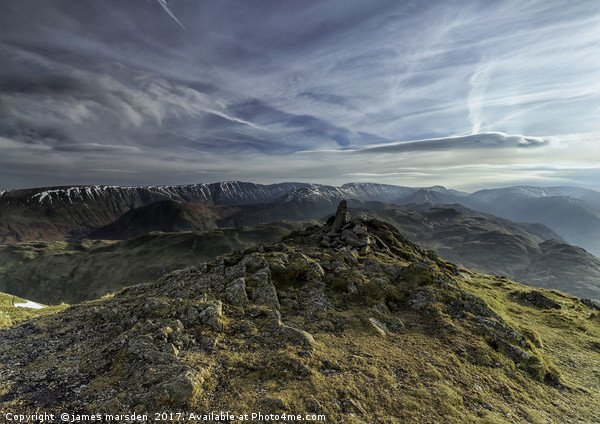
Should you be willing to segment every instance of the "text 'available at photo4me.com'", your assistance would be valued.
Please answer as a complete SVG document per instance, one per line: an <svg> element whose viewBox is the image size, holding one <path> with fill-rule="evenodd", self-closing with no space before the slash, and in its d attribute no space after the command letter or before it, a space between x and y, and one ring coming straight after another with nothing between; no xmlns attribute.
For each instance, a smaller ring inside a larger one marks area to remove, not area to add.
<svg viewBox="0 0 600 424"><path fill-rule="evenodd" d="M119 422L128 423L169 422L176 423L189 422L218 423L251 422L295 423L302 422L327 422L324 414L293 414L284 412L279 414L255 412L238 414L228 411L212 411L207 413L185 412L170 412L138 413L116 414L98 413L94 414L70 412L57 413L48 413L40 412L33 414L25 414L6 412L3 417L6 423L27 423L31 424L56 423L106 423Z"/></svg>

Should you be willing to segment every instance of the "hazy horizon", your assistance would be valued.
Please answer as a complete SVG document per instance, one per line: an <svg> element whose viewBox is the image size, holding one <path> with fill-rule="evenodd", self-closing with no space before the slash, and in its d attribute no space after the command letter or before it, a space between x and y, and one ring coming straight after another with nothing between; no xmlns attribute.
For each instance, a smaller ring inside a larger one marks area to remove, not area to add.
<svg viewBox="0 0 600 424"><path fill-rule="evenodd" d="M518 185L600 187L600 61L600 5L596 2L533 1L525 4L515 0L488 2L346 1L213 2L149 0L117 1L62 0L50 2L24 0L2 2L0 17L0 186L7 189L66 185L175 185L238 180L266 184L289 180L334 185L359 181L418 187L438 185L465 191Z"/></svg>

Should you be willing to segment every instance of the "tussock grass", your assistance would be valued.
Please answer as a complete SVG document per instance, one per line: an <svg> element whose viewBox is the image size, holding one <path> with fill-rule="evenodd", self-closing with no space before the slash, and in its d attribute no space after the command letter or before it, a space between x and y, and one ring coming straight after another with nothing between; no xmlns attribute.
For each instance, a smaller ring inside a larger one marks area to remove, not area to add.
<svg viewBox="0 0 600 424"><path fill-rule="evenodd" d="M18 322L31 318L44 315L51 314L62 311L69 306L65 304L38 309L19 307L12 306L15 303L25 303L26 300L8 294L0 293L0 328L4 327L8 327Z"/></svg>

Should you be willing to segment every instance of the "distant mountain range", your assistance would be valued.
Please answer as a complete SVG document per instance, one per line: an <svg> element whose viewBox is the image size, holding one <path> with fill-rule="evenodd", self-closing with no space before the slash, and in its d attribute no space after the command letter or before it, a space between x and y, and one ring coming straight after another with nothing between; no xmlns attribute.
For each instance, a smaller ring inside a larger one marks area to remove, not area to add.
<svg viewBox="0 0 600 424"><path fill-rule="evenodd" d="M551 187L547 188L533 187L512 187L508 188L478 191L470 195L460 203L471 208L493 214L510 220L545 224L564 238L567 242L584 248L595 255L600 257L600 192L573 187Z"/></svg>
<svg viewBox="0 0 600 424"><path fill-rule="evenodd" d="M266 213L289 215L289 209L279 209L273 204L245 205L238 207L198 205L172 201L161 201L129 211L112 223L93 232L89 237L99 241L48 242L26 242L0 246L0 290L46 303L75 302L89 300L124 286L144 282L168 272L259 243L276 241L289 232L307 225L307 221L298 220L248 226L239 225L256 223ZM525 283L552 289L558 289L579 297L600 300L600 260L582 249L567 244L554 232L542 224L516 223L458 205L443 207L424 205L396 205L374 202L355 202L358 208L350 209L353 216L376 218L393 224L409 239L462 267L502 276ZM315 213L321 217L324 212L319 210ZM103 240L119 240L117 243Z"/></svg>
<svg viewBox="0 0 600 424"><path fill-rule="evenodd" d="M515 187L481 190L470 194L437 186L426 188L418 188L372 183L350 183L339 187L296 182L265 185L235 181L218 183L172 186L127 187L107 186L81 186L9 190L0 193L0 243L42 240L50 241L84 237L93 231L111 223L130 210L165 200L205 205L234 206L272 204L258 209L262 211L261 223L286 219L315 219L319 213L325 214L341 199L351 199L360 202L374 201L398 204L460 204L473 209L516 221L545 224L569 243L582 247L600 257L600 192L576 187ZM256 223L255 219L244 224Z"/></svg>

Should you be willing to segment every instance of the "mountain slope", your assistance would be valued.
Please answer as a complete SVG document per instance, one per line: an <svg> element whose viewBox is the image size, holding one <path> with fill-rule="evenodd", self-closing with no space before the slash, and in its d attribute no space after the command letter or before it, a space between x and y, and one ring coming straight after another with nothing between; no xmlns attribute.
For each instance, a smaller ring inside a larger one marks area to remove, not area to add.
<svg viewBox="0 0 600 424"><path fill-rule="evenodd" d="M530 284L535 286L566 291L573 295L584 298L592 298L600 304L600 259L590 254L581 248L563 243L556 240L547 240L539 245L542 254L534 259L526 270L515 275L518 281L526 281Z"/></svg>
<svg viewBox="0 0 600 424"><path fill-rule="evenodd" d="M222 227L235 227L235 216L240 214L241 208L222 206L213 206L194 204L168 200L164 200L130 210L113 222L90 233L85 237L90 239L125 240L150 232L210 231Z"/></svg>
<svg viewBox="0 0 600 424"><path fill-rule="evenodd" d="M110 298L74 306L61 313L25 322L0 332L0 410L14 413L78 411L83 414L140 414L167 411L229 411L233 414L311 414L312 419L335 423L384 422L504 422L527 423L567 422L575 417L587 423L600 421L596 363L600 360L598 316L576 299L554 292L536 291L508 281L457 269L406 240L401 234L381 221L346 221L342 210L326 227L294 233L282 242L257 248L173 273L151 284L127 288Z"/></svg>
<svg viewBox="0 0 600 424"><path fill-rule="evenodd" d="M93 298L126 285L158 278L162 273L260 242L274 241L293 228L292 223L262 225L251 231L244 229L226 229L208 234L153 235L117 245L84 243L28 243L0 248L0 290L50 303L66 302L72 303ZM412 206L397 206L371 202L367 203L351 202L361 216L377 217L392 223L405 234L425 248L435 250L443 258L464 267L482 272L505 276L525 284L560 290L581 298L600 299L600 260L583 250L558 241L546 242L560 237L542 224L517 223L471 210L459 205L450 207ZM250 225L263 220L288 218L305 219L323 216L333 206L330 200L323 201L310 190L304 188L289 199L276 203L233 207L197 205L168 201L159 202L130 211L113 223L88 236L106 239L125 239L153 231L205 230L222 226ZM257 240L253 242L248 234L256 234ZM109 274L109 280L98 276ZM104 281L113 282L108 287Z"/></svg>
<svg viewBox="0 0 600 424"><path fill-rule="evenodd" d="M433 250L443 258L464 267L482 272L504 276L525 284L559 290L581 298L592 298L600 301L600 259L577 247L572 246L560 240L559 236L548 228L540 224L517 223L471 210L459 205L450 205L446 207L414 206L401 207L386 205L374 210L356 209L354 213L364 216L376 217L391 223L422 247Z"/></svg>
<svg viewBox="0 0 600 424"><path fill-rule="evenodd" d="M118 242L100 241L64 242L30 242L0 246L0 290L9 293L47 304L57 304L61 302L75 303L96 298L129 285L152 281L171 271L211 259L217 256L258 244L276 241L293 230L303 229L312 222L280 222L270 224L215 230L203 233L192 233L188 232L173 234L154 233L146 234L130 240Z"/></svg>
<svg viewBox="0 0 600 424"><path fill-rule="evenodd" d="M130 210L113 222L86 235L85 238L98 239L116 239L123 240L152 231L170 232L189 231L205 231L219 228L261 224L286 220L299 221L323 218L343 198L343 194L338 189L331 187L304 187L293 190L284 197L273 202L248 205L228 206L201 205L174 201L161 201ZM362 201L354 204L363 205Z"/></svg>
<svg viewBox="0 0 600 424"><path fill-rule="evenodd" d="M62 305L40 308L39 309L19 306L18 305L27 304L27 300L15 296L0 292L0 328L11 326L18 322L35 317L43 315L52 314L66 309L69 305L62 304Z"/></svg>
<svg viewBox="0 0 600 424"><path fill-rule="evenodd" d="M305 183L284 183L265 185L237 181L216 183L173 186L123 187L111 186L74 186L11 190L0 193L0 243L24 241L52 241L79 238L114 221L130 210L161 201L172 201L207 205L238 206L264 204L301 198L304 204L309 197L313 201L322 200L321 210L336 203L343 197L361 201L389 201L410 195L419 189L406 187L371 183L351 183L338 187ZM278 217L270 220L295 219ZM289 213L294 214L290 206Z"/></svg>
<svg viewBox="0 0 600 424"><path fill-rule="evenodd" d="M109 186L78 186L29 189L9 191L0 196L0 243L41 240L50 241L80 237L104 225L111 223L129 210L164 200L169 200L211 205L251 204L272 201L284 195L295 188L308 185L301 183L286 183L266 185L238 182L175 186L123 187Z"/></svg>
<svg viewBox="0 0 600 424"><path fill-rule="evenodd" d="M515 221L540 223L546 225L562 236L567 242L584 248L596 256L600 256L600 209L582 199L597 203L597 197L596 192L584 189L557 187L544 188L534 187L511 187L505 189L483 190L471 194L461 203L471 208L486 212Z"/></svg>
<svg viewBox="0 0 600 424"><path fill-rule="evenodd" d="M403 204L421 204L425 203L438 204L447 204L460 203L467 194L453 190L449 190L441 186L436 186L432 187L419 189L410 194L410 195L397 198L394 203Z"/></svg>
<svg viewBox="0 0 600 424"><path fill-rule="evenodd" d="M350 199L360 202L384 201L400 204L437 204L458 203L467 207L519 222L538 223L546 225L568 242L583 248L600 257L600 192L574 187L515 187L479 191L470 195L439 186L418 188L368 183L349 183L340 187L303 183L284 183L267 185L239 182L219 183L173 186L133 187L93 186L45 188L7 191L0 194L0 243L21 241L77 239L114 221L130 210L166 200L207 205L244 206L251 212L250 206L271 204L277 205L276 209L258 207L237 225L248 225L286 219L318 219L317 213L333 206L341 199ZM294 201L303 209L294 209ZM269 215L261 218L260 214Z"/></svg>

